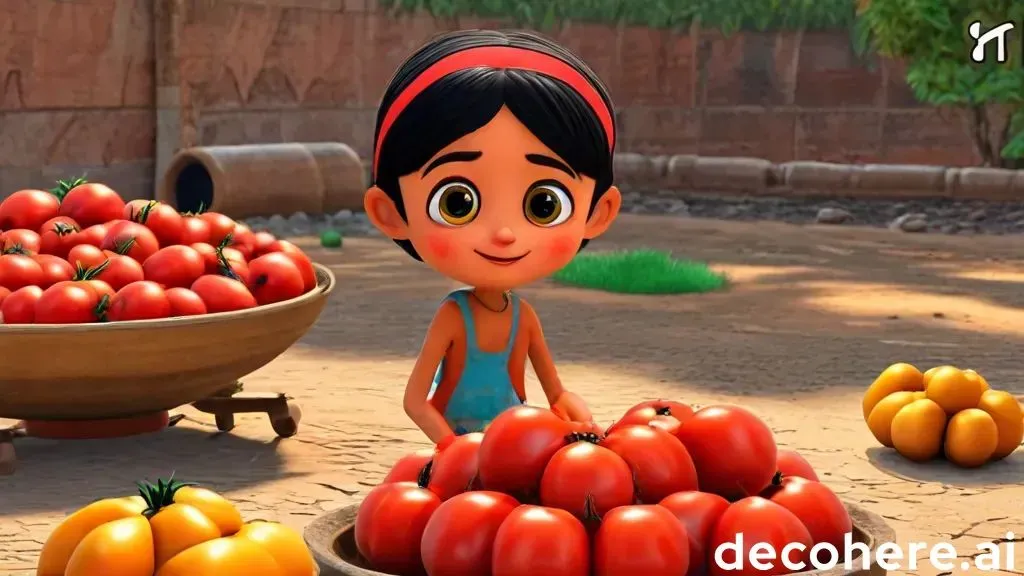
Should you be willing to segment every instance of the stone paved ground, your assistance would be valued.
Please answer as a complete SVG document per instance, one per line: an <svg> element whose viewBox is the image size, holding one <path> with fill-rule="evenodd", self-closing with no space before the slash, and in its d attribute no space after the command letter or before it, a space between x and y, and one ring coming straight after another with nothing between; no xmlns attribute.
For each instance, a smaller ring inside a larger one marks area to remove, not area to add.
<svg viewBox="0 0 1024 576"><path fill-rule="evenodd" d="M595 249L648 245L711 261L734 277L733 289L722 294L682 297L635 297L589 292L542 283L521 292L539 309L566 383L587 398L600 418L609 420L640 399L670 396L695 403L736 402L752 408L772 425L780 443L802 451L836 492L885 516L903 540L951 540L962 554L1013 529L1024 536L1024 453L978 471L954 471L942 465L912 466L877 448L860 418L859 395L880 369L897 360L929 365L951 362L978 369L997 386L1024 393L1018 361L1024 338L1024 265L1017 242L1009 237L918 236L849 227L800 227L765 222L757 224L627 215ZM0 574L28 574L47 531L66 513L97 498L130 492L133 480L169 474L205 483L229 493L251 518L277 519L299 527L325 511L357 501L399 455L424 444L399 408L402 388L427 323L439 299L451 286L380 239L350 239L341 253L312 252L335 270L340 283L321 321L299 345L245 381L250 390L285 390L300 400L306 415L298 437L279 441L260 417L242 418L235 434L215 434L210 418L185 410L190 419L179 427L153 436L100 442L62 443L30 440L19 443L20 470L0 480ZM1016 543L1019 572L1024 571L1024 545ZM937 571L922 567L912 573L933 574Z"/></svg>

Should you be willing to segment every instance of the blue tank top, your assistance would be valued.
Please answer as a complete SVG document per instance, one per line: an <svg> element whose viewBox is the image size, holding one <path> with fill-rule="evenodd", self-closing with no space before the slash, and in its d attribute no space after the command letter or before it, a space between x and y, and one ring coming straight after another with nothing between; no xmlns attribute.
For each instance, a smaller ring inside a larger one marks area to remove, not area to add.
<svg viewBox="0 0 1024 576"><path fill-rule="evenodd" d="M509 408L522 404L509 375L508 365L510 354L516 340L519 318L519 299L515 294L510 295L512 320L508 341L504 349L498 352L485 352L479 348L472 312L469 303L469 289L461 289L451 293L445 300L453 300L458 305L465 324L466 340L466 357L464 367L445 409L444 416L449 425L457 435L481 431L498 415ZM433 396L444 374L445 364L443 359L437 370L429 396Z"/></svg>

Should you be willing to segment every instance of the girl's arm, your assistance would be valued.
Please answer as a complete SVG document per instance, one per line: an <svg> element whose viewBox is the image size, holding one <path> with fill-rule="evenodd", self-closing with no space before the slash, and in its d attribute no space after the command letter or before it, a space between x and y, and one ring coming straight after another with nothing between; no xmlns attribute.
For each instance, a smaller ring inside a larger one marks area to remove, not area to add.
<svg viewBox="0 0 1024 576"><path fill-rule="evenodd" d="M455 336L455 329L461 321L457 307L454 303L446 302L438 311L430 325L422 347L408 381L404 396L403 406L406 413L435 445L444 445L455 435L444 417L427 399L438 367Z"/></svg>
<svg viewBox="0 0 1024 576"><path fill-rule="evenodd" d="M552 357L544 336L539 319L532 307L522 300L523 321L528 327L529 340L528 355L544 391L552 410L567 419L575 422L588 423L593 422L593 417L586 404L579 396L565 389L560 380Z"/></svg>

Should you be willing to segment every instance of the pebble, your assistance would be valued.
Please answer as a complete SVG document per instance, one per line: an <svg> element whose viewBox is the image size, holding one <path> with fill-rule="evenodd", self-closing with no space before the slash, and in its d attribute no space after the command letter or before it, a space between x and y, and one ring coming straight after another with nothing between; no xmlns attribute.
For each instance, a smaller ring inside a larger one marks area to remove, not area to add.
<svg viewBox="0 0 1024 576"><path fill-rule="evenodd" d="M852 220L852 214L844 209L835 207L824 207L819 210L816 217L816 222L820 224L842 224Z"/></svg>
<svg viewBox="0 0 1024 576"><path fill-rule="evenodd" d="M893 230L913 233L917 233L926 231L928 227L927 215L920 213L906 213L897 218L890 223L889 228Z"/></svg>

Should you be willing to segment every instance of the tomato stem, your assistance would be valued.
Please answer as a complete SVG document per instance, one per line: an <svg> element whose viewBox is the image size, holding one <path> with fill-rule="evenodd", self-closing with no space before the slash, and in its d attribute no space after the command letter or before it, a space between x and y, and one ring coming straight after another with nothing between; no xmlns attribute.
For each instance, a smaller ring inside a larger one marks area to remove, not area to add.
<svg viewBox="0 0 1024 576"><path fill-rule="evenodd" d="M215 249L216 256L218 261L218 271L221 275L235 280L240 282L242 281L241 277L237 274L231 266L224 253L224 249L227 247L223 240ZM225 239L225 241L229 240L230 236L229 234Z"/></svg>
<svg viewBox="0 0 1024 576"><path fill-rule="evenodd" d="M76 263L76 272L72 279L74 281L86 281L95 279L98 275L108 268L110 264L110 260L108 259L102 263L92 268L86 268L79 262Z"/></svg>
<svg viewBox="0 0 1024 576"><path fill-rule="evenodd" d="M600 523L601 517L597 509L595 500L592 494L588 493L585 496L583 516L582 520L586 523Z"/></svg>
<svg viewBox="0 0 1024 576"><path fill-rule="evenodd" d="M99 322L108 322L107 313L110 307L111 298L110 298L109 294L104 294L100 299L94 311L95 316Z"/></svg>
<svg viewBox="0 0 1024 576"><path fill-rule="evenodd" d="M68 235L79 230L76 227L67 223L58 221L54 223L52 231L61 237Z"/></svg>
<svg viewBox="0 0 1024 576"><path fill-rule="evenodd" d="M174 504L174 497L179 489L189 486L195 486L195 483L183 482L176 480L173 473L167 480L162 479L158 479L155 484L150 482L142 481L136 483L140 494L147 507L142 513L146 518L151 518L155 515L163 508Z"/></svg>
<svg viewBox="0 0 1024 576"><path fill-rule="evenodd" d="M9 245L3 244L0 254L5 255L23 255L27 256L31 255L31 252L24 248L20 243L14 243Z"/></svg>
<svg viewBox="0 0 1024 576"><path fill-rule="evenodd" d="M429 483L433 466L433 458L426 463L420 471L417 477L417 483L420 488L426 488Z"/></svg>
<svg viewBox="0 0 1024 576"><path fill-rule="evenodd" d="M782 481L784 477L783 473L781 471L777 471L773 476L770 485L773 486L781 486Z"/></svg>
<svg viewBox="0 0 1024 576"><path fill-rule="evenodd" d="M129 238L116 240L113 248L115 248L114 252L120 255L126 255L136 245L137 241L134 236L127 237Z"/></svg>
<svg viewBox="0 0 1024 576"><path fill-rule="evenodd" d="M587 442L597 444L601 438L598 434L591 432L572 432L565 437L566 444L570 444L578 442Z"/></svg>
<svg viewBox="0 0 1024 576"><path fill-rule="evenodd" d="M88 183L88 182L83 176L69 180L57 180L57 186L48 190L52 194L62 201L67 194L69 192L76 187Z"/></svg>
<svg viewBox="0 0 1024 576"><path fill-rule="evenodd" d="M667 407L663 407L656 410L655 413L660 416L672 416L672 412L671 408L666 406Z"/></svg>
<svg viewBox="0 0 1024 576"><path fill-rule="evenodd" d="M141 224L145 224L147 222L148 218L152 212L159 203L154 200L147 202L137 213L133 210L130 216L130 220L134 221Z"/></svg>

